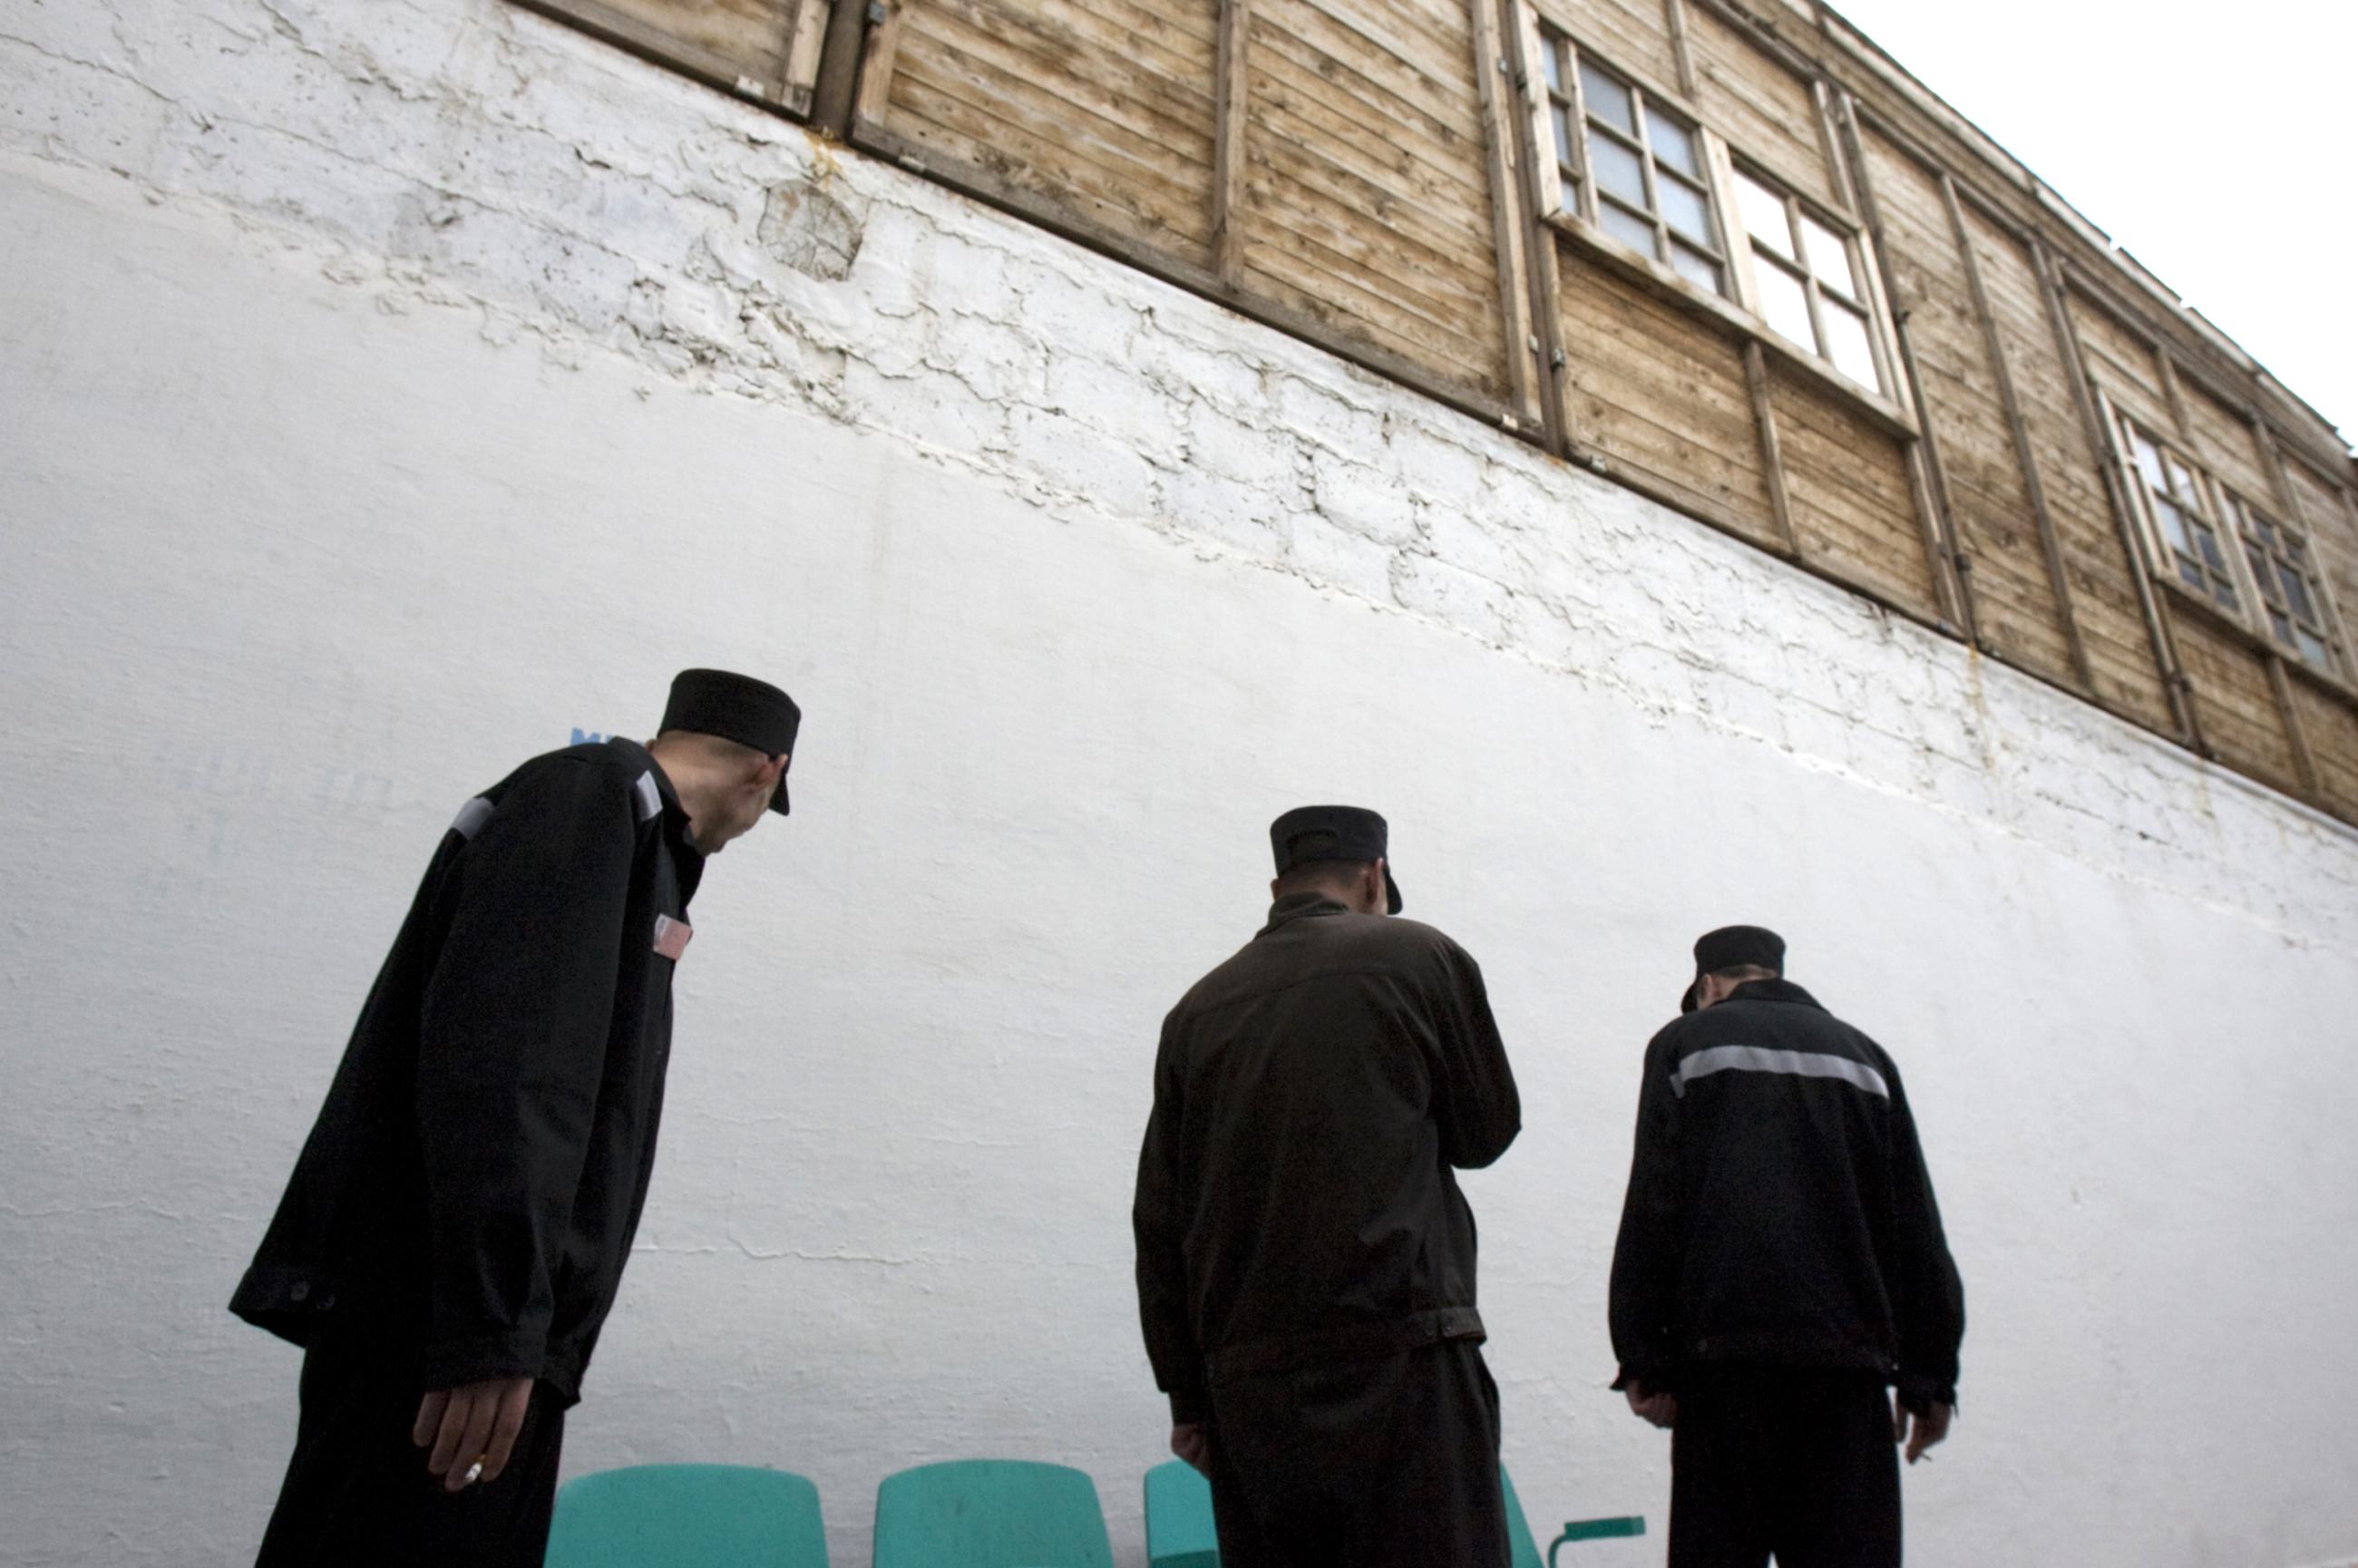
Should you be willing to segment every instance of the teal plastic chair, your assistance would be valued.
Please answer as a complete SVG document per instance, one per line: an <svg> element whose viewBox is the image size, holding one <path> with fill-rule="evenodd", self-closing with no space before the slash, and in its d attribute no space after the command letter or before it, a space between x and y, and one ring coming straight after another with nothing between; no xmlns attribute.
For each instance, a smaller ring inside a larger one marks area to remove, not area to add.
<svg viewBox="0 0 2358 1568"><path fill-rule="evenodd" d="M1151 1568L1220 1568L1217 1528L1208 1480L1192 1466L1175 1459L1151 1468L1144 1476L1145 1527Z"/></svg>
<svg viewBox="0 0 2358 1568"><path fill-rule="evenodd" d="M968 1460L923 1465L886 1477L878 1489L872 1568L1113 1568L1111 1547L1096 1488L1087 1475L1066 1466L1012 1460Z"/></svg>
<svg viewBox="0 0 2358 1568"><path fill-rule="evenodd" d="M1567 1522L1562 1533L1551 1546L1548 1554L1548 1568L1554 1568L1557 1554L1565 1544L1585 1540L1643 1536L1645 1531L1643 1516L1623 1516Z"/></svg>
<svg viewBox="0 0 2358 1568"><path fill-rule="evenodd" d="M683 1464L638 1466L581 1476L566 1484L557 1493L546 1556L546 1568L827 1568L828 1561L817 1487L800 1475L769 1469L716 1465Z"/></svg>
<svg viewBox="0 0 2358 1568"><path fill-rule="evenodd" d="M1500 1472L1510 1550L1510 1568L1542 1568L1542 1561L1534 1537L1510 1477L1502 1465Z"/></svg>
<svg viewBox="0 0 2358 1568"><path fill-rule="evenodd" d="M1567 1522L1546 1553L1544 1568L1555 1568L1557 1555L1566 1544L1585 1540L1644 1536L1643 1516L1624 1516ZM1543 1568L1539 1550L1509 1475L1500 1466L1510 1545L1510 1568Z"/></svg>

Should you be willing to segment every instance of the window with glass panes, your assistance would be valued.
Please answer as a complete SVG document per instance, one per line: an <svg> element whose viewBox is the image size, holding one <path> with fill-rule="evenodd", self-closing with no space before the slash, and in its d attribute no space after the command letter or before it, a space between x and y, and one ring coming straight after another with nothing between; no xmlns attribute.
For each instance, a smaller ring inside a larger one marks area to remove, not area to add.
<svg viewBox="0 0 2358 1568"><path fill-rule="evenodd" d="M2304 538L2223 489L2223 508L2244 550L2274 640L2321 672L2337 673L2335 640L2329 624L2324 595Z"/></svg>
<svg viewBox="0 0 2358 1568"><path fill-rule="evenodd" d="M1554 150L1554 178L1558 182L1563 211L1575 214L1585 214L1577 131L1581 114L1568 86L1564 63L1568 45L1558 34L1542 34L1541 57L1548 100L1548 115Z"/></svg>
<svg viewBox="0 0 2358 1568"><path fill-rule="evenodd" d="M1872 340L1872 319L1864 281L1862 258L1855 237L1819 217L1798 200L1739 168L1735 173L1736 193L1747 239L1757 310L1775 331L1830 362L1848 378L1876 392L1886 390Z"/></svg>
<svg viewBox="0 0 2358 1568"><path fill-rule="evenodd" d="M1729 273L1714 207L1701 134L1692 123L1651 101L1646 90L1585 57L1566 38L1551 32L1541 51L1550 100L1549 108L1564 206L1621 243L1672 268L1690 282L1716 295L1729 293Z"/></svg>
<svg viewBox="0 0 2358 1568"><path fill-rule="evenodd" d="M2158 539L2170 555L2179 580L2231 611L2239 611L2239 601L2226 549L2202 495L2202 487L2194 470L2166 446L2125 416L2122 422Z"/></svg>

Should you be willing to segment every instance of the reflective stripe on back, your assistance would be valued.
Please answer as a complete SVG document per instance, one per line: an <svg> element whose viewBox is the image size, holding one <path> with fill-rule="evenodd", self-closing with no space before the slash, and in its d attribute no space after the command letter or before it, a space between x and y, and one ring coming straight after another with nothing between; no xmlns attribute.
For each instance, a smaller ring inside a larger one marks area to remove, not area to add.
<svg viewBox="0 0 2358 1568"><path fill-rule="evenodd" d="M642 773L633 785L636 794L640 820L644 822L654 819L662 813L662 802L660 793L654 773L651 770Z"/></svg>
<svg viewBox="0 0 2358 1568"><path fill-rule="evenodd" d="M450 826L450 830L456 832L464 839L471 840L495 812L495 806L489 799L479 796L468 801L460 810Z"/></svg>
<svg viewBox="0 0 2358 1568"><path fill-rule="evenodd" d="M1682 1097L1688 1083L1724 1071L1745 1071L1844 1080L1873 1095L1889 1099L1888 1087L1881 1074L1870 1065L1846 1057L1828 1054L1785 1051L1748 1045L1725 1045L1704 1049L1682 1060L1671 1078L1674 1094Z"/></svg>

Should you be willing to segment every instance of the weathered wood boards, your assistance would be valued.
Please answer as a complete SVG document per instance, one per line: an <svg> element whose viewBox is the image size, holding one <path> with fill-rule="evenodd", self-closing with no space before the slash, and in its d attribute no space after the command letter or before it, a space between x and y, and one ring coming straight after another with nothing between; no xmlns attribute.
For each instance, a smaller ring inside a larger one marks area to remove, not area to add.
<svg viewBox="0 0 2358 1568"><path fill-rule="evenodd" d="M893 29L889 60L871 56L860 94L864 125L894 134L896 154L987 175L997 187L1031 196L1086 224L1193 268L1211 265L1217 17L1208 7L1109 0L911 0L892 6L886 25Z"/></svg>
<svg viewBox="0 0 2358 1568"><path fill-rule="evenodd" d="M1926 547L1926 504L1907 438L1895 433L1888 398L1880 414L1828 366L1813 367L1755 325L1743 302L1685 290L1674 276L1617 259L1587 240L1562 245L1555 258L1566 380L1566 435L1573 448L1687 510L1931 622L1944 615L1943 593ZM1549 36L1569 39L1582 61L1641 86L1676 122L1699 125L1719 189L1714 225L1723 246L1738 220L1727 208L1732 153L1834 215L1852 211L1810 81L1781 66L1720 15L1655 0L1581 5L1543 0L1539 14ZM1579 225L1584 215L1567 212L1554 222Z"/></svg>
<svg viewBox="0 0 2358 1568"><path fill-rule="evenodd" d="M1937 176L1871 134L1863 139L1884 242L1917 371L1925 389L1924 406L1940 446L1951 528L1969 570L1976 629L1990 650L2059 681L2071 679L2071 660L2061 612L2043 566L2028 482L2014 454L1997 356L1976 307L1971 263L1956 232Z"/></svg>
<svg viewBox="0 0 2358 1568"><path fill-rule="evenodd" d="M1937 612L1937 597L1917 524L1914 500L1902 446L1860 416L1854 405L1816 380L1780 366L1771 366L1771 395L1799 545L1802 557L1928 620Z"/></svg>
<svg viewBox="0 0 2358 1568"><path fill-rule="evenodd" d="M2295 675L2290 683L2293 699L2314 763L2320 804L2346 819L2358 820L2358 709L2330 692Z"/></svg>
<svg viewBox="0 0 2358 1568"><path fill-rule="evenodd" d="M1704 119L1725 135L1729 143L1802 194L1839 208L1847 204L1829 163L1808 79L1790 70L1759 45L1754 35L1712 6L1685 5L1685 27L1696 73L1695 101Z"/></svg>
<svg viewBox="0 0 2358 1568"><path fill-rule="evenodd" d="M1469 10L1464 0L1253 0L1247 48L1248 100L1243 235L1244 288L1301 311L1340 335L1360 335L1454 383L1502 396L1507 391L1507 351L1493 233L1489 158Z"/></svg>
<svg viewBox="0 0 2358 1568"><path fill-rule="evenodd" d="M1549 23L1585 41L1623 70L1673 90L1684 91L1677 43L1668 25L1665 0L1542 0L1538 8Z"/></svg>
<svg viewBox="0 0 2358 1568"><path fill-rule="evenodd" d="M890 42L865 61L853 139L1070 228L1121 254L1463 401L1537 421L1526 284L1516 273L1519 230L1498 218L1516 210L1504 120L1486 99L1477 35L1476 13L1464 0L889 0L882 27Z"/></svg>
<svg viewBox="0 0 2358 1568"><path fill-rule="evenodd" d="M522 0L758 102L812 114L860 145L1509 427L1922 622L1970 633L1986 653L2358 822L2358 681L2341 611L2358 610L2358 474L2336 435L2036 180L1823 8L1762 0ZM1558 171L1558 138L1539 63L1543 33L1639 90L1671 129L1629 122L1627 148L1698 138L1688 193L1710 187L1707 246L1725 287L1683 280L1642 238L1665 176L1620 160L1621 225L1607 234L1586 159L1576 74L1558 70L1575 167ZM1746 264L1737 175L1764 182L1858 266L1812 275L1871 308L1871 373L1855 347L1841 370L1822 292L1776 298L1768 263ZM2134 464L2132 427L2194 466L2214 496L2236 602L2183 588ZM2307 541L2334 645L2330 657L2277 642L2229 515L2239 503Z"/></svg>
<svg viewBox="0 0 2358 1568"><path fill-rule="evenodd" d="M800 113L807 112L833 0L521 0L529 7L573 23L630 49L685 70L727 91Z"/></svg>
<svg viewBox="0 0 2358 1568"><path fill-rule="evenodd" d="M1560 306L1566 354L1565 416L1574 445L1693 513L1769 548L1782 547L1740 349L1724 334L1601 268L1567 260L1561 269Z"/></svg>
<svg viewBox="0 0 2358 1568"><path fill-rule="evenodd" d="M2172 716L2121 531L2111 511L2100 463L2075 406L2069 348L2058 341L2033 254L1985 213L1956 198L1952 184L1887 137L1870 131L1863 139L1909 339L1943 460L1955 545L1971 567L1977 629L1991 653L2061 684L2076 687L2141 722L2166 729Z"/></svg>
<svg viewBox="0 0 2358 1568"><path fill-rule="evenodd" d="M2224 762L2289 793L2300 793L2292 740L2262 655L2198 611L2179 616L2174 622L2176 642L2195 695L2202 736Z"/></svg>

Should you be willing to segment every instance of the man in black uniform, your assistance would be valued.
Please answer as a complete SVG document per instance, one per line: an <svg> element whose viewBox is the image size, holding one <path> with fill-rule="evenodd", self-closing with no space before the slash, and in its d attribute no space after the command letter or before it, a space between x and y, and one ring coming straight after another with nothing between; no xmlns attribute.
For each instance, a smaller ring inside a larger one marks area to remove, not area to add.
<svg viewBox="0 0 2358 1568"><path fill-rule="evenodd" d="M1709 933L1695 945L1697 973L1676 1020L1648 1046L1629 1184L1610 1281L1610 1318L1622 1389L1636 1414L1673 1431L1671 1568L1764 1568L1772 1552L1781 1568L1895 1568L1901 1559L1898 1442L1911 1464L1946 1435L1954 1404L1963 1299L1898 1070L1882 1049L1783 978L1784 942L1762 927L1733 926Z"/></svg>
<svg viewBox="0 0 2358 1568"><path fill-rule="evenodd" d="M1475 1222L1452 1171L1495 1162L1520 1130L1520 1099L1474 959L1438 930L1400 919L1383 817L1350 807L1307 807L1282 816L1271 829L1278 873L1269 923L1249 944L1193 987L1164 1022L1133 1211L1141 1318L1150 1358L1172 1405L1174 1451L1209 1475L1226 1568L1351 1564L1355 1568L1502 1568L1509 1559L1499 1476L1498 1395L1479 1353Z"/></svg>
<svg viewBox="0 0 2358 1568"><path fill-rule="evenodd" d="M707 857L788 804L785 776L801 715L784 691L740 675L693 669L676 677L658 738L579 745L530 761L464 806L442 840L358 1023L278 1211L231 1304L239 1316L306 1347L297 1443L258 1562L265 1568L541 1563L553 1503L562 1426L616 1291L648 1187L669 1046L673 970L691 934L685 916Z"/></svg>

